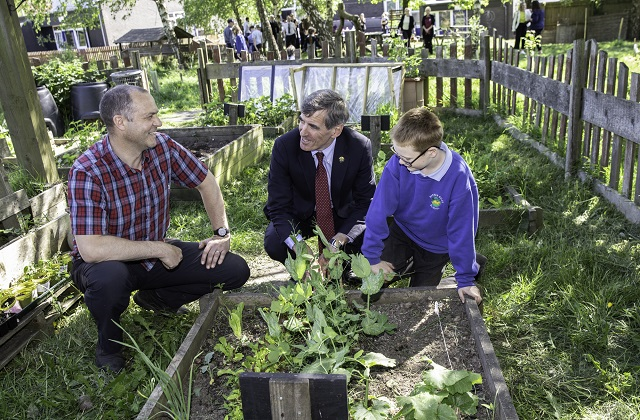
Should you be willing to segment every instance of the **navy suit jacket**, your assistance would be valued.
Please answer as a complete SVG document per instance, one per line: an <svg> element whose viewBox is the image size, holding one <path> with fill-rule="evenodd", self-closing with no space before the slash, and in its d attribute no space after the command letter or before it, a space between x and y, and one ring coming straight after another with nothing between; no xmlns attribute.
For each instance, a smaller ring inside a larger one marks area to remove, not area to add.
<svg viewBox="0 0 640 420"><path fill-rule="evenodd" d="M300 138L299 129L295 128L276 139L272 152L268 185L268 200L263 212L273 224L282 242L293 232L292 222L309 220L313 216L315 209L315 162L311 152L303 151L299 146ZM338 216L334 221L336 233L340 232L355 238L365 230L364 219L375 191L375 181L370 139L345 126L340 136L336 138L331 175L331 194L334 212Z"/></svg>

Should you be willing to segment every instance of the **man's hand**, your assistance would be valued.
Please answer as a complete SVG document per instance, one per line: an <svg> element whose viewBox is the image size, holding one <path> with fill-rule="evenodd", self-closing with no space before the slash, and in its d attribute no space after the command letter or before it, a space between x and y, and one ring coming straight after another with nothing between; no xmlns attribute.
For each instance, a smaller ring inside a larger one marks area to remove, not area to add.
<svg viewBox="0 0 640 420"><path fill-rule="evenodd" d="M394 270L394 266L390 263L386 261L380 261L380 262L371 266L371 271L375 274L382 270L384 274L395 274Z"/></svg>
<svg viewBox="0 0 640 420"><path fill-rule="evenodd" d="M201 260L201 264L205 265L207 269L213 268L218 264L222 264L226 255L230 248L230 236L220 237L216 236L200 241L199 245L199 249L203 249Z"/></svg>
<svg viewBox="0 0 640 420"><path fill-rule="evenodd" d="M465 295L471 297L475 300L478 305L482 302L482 298L481 293L478 287L474 285L475 286L469 286L463 287L458 289L458 294L463 304L464 302L465 304Z"/></svg>
<svg viewBox="0 0 640 420"><path fill-rule="evenodd" d="M339 248L343 248L345 244L349 243L349 239L347 235L343 233L338 233L330 240L330 244L333 240L338 246L339 244ZM339 250L335 247L331 246L329 248L332 252L336 252Z"/></svg>
<svg viewBox="0 0 640 420"><path fill-rule="evenodd" d="M165 242L163 250L164 250L164 255L160 256L159 259L165 267L169 270L171 270L177 267L183 259L182 250L178 247Z"/></svg>

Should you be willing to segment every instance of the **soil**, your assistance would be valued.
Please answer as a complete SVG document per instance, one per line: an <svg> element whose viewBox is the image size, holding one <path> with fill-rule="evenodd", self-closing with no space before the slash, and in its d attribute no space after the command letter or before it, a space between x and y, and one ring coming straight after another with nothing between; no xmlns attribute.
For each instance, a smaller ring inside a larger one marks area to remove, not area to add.
<svg viewBox="0 0 640 420"><path fill-rule="evenodd" d="M209 157L215 153L219 149L226 145L231 141L227 140L218 140L211 138L195 137L190 138L180 138L179 141L180 144L191 151L196 157L200 158L204 158Z"/></svg>
<svg viewBox="0 0 640 420"><path fill-rule="evenodd" d="M378 352L396 360L396 368L373 367L369 395L385 396L393 400L395 396L409 395L416 383L421 380L422 373L429 368L428 359L448 368L458 370L467 370L484 375L463 306L457 298L438 300L439 315L434 311L436 304L433 300L395 304L373 304L372 308L387 314L390 322L397 325L396 333L374 337L367 337L361 341L361 347L366 351ZM207 353L212 352L219 336L226 336L228 341L237 343L228 324L226 311L223 307L216 316L214 331L201 348L202 356L196 361L191 419L223 419L227 412L223 407L224 401L223 396L230 392L225 384L226 378L215 376L218 369L231 367L224 363L219 352L214 352L208 371L202 372L201 367L206 365L204 358ZM242 291L266 291L287 281L289 277L278 267L257 263L260 269L253 272L252 280ZM243 333L251 343L265 337L266 325L255 308L245 307L243 314ZM493 413L480 405L475 419L491 419ZM483 386L478 384L474 392L480 397L480 404L492 402L485 398ZM349 394L356 399L361 399L362 390L354 389L354 380L349 385ZM273 282L263 281L270 278Z"/></svg>

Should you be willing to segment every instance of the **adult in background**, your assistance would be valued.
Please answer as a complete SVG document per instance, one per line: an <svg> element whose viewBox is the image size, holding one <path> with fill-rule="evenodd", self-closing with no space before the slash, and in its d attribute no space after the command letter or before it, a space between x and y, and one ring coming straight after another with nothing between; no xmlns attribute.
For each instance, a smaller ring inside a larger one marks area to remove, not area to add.
<svg viewBox="0 0 640 420"><path fill-rule="evenodd" d="M253 47L253 51L259 51L262 55L263 51L263 37L260 25L256 25L251 34L252 38Z"/></svg>
<svg viewBox="0 0 640 420"><path fill-rule="evenodd" d="M286 48L292 45L296 48L297 29L295 24L294 24L292 15L287 15L287 19L284 25L285 40Z"/></svg>
<svg viewBox="0 0 640 420"><path fill-rule="evenodd" d="M282 44L281 35L282 30L281 29L281 25L279 21L277 21L273 15L270 15L269 20L269 24L277 45L272 46L272 50L275 51L279 51L280 48L278 46Z"/></svg>
<svg viewBox="0 0 640 420"><path fill-rule="evenodd" d="M226 48L234 48L234 38L233 31L234 23L233 19L228 19L228 26L226 27L225 28L223 32L224 40Z"/></svg>
<svg viewBox="0 0 640 420"><path fill-rule="evenodd" d="M388 25L389 23L388 14L387 12L383 12L381 16L381 29L383 33L384 34L390 33L389 32Z"/></svg>
<svg viewBox="0 0 640 420"><path fill-rule="evenodd" d="M411 48L410 43L413 32L415 25L415 18L411 15L411 11L409 8L405 8L404 13L399 22L398 29L401 30L402 36L406 41L407 48Z"/></svg>
<svg viewBox="0 0 640 420"><path fill-rule="evenodd" d="M249 17L246 17L245 21L243 24L243 33L245 37L245 39L248 43L248 38L251 32L251 25Z"/></svg>
<svg viewBox="0 0 640 420"><path fill-rule="evenodd" d="M429 54L433 54L433 41L435 25L435 16L431 14L431 8L426 6L425 11L421 24L421 30L423 38L423 45L429 52Z"/></svg>
<svg viewBox="0 0 640 420"><path fill-rule="evenodd" d="M359 15L359 19L361 23L361 26L362 32L366 32L366 18L364 13L362 13Z"/></svg>
<svg viewBox="0 0 640 420"><path fill-rule="evenodd" d="M247 44L244 36L243 36L241 28L239 26L235 25L233 29L235 54L236 59L240 60L242 56L241 55L242 51L245 51L247 55L249 52Z"/></svg>
<svg viewBox="0 0 640 420"><path fill-rule="evenodd" d="M97 325L98 337L95 362L98 367L118 372L126 366L121 345L115 342L123 340L123 332L116 324L130 303L131 293L137 290L132 300L141 308L165 314L180 314L186 311L183 305L219 288L229 290L241 287L249 279L250 271L244 259L230 252L230 235L223 197L215 178L193 154L168 136L155 131L162 125L154 99L145 89L131 85L120 85L106 92L100 103L100 115L109 133L94 144L75 161L69 173L68 198L72 232L74 236L72 277L75 284L84 294L84 300ZM197 189L201 195L212 229L210 237L198 242L186 242L166 237L169 221L169 196L171 183Z"/></svg>
<svg viewBox="0 0 640 420"><path fill-rule="evenodd" d="M531 21L529 29L533 30L535 33L538 53L542 50L541 45L541 34L544 28L545 24L545 11L541 7L538 0L534 0L531 4Z"/></svg>
<svg viewBox="0 0 640 420"><path fill-rule="evenodd" d="M528 9L526 9L526 5L524 1L519 4L519 8L514 13L512 24L512 30L515 35L515 40L514 49L523 49L528 25L531 20L531 11Z"/></svg>
<svg viewBox="0 0 640 420"><path fill-rule="evenodd" d="M308 27L307 34L303 43L303 48L302 50L308 53L309 49L310 48L314 50L314 54L320 48L319 41L315 31L315 27Z"/></svg>
<svg viewBox="0 0 640 420"><path fill-rule="evenodd" d="M476 253L475 242L479 216L478 189L470 168L459 154L449 149L443 141L443 127L437 116L424 107L411 109L402 116L390 132L393 156L388 161L382 173L379 184L366 217L366 227L362 252L371 264L373 272L382 271L387 274L406 273L411 275L410 287L439 285L445 266L450 260L456 272L459 299L464 303L466 296L472 297L478 304L482 300L480 292L475 283L487 258ZM392 215L393 219L390 225L386 222Z"/></svg>
<svg viewBox="0 0 640 420"><path fill-rule="evenodd" d="M268 184L268 198L264 211L269 223L265 233L264 246L267 253L272 259L284 263L288 255L293 253L294 242L290 235L297 235L299 241L314 236L313 229L317 221L327 239L334 248L344 248L345 252L356 253L360 250L364 228L364 218L375 190L375 182L370 140L361 134L345 126L349 113L344 99L337 93L328 89L312 92L302 102L298 128L292 130L276 139L272 152Z"/></svg>

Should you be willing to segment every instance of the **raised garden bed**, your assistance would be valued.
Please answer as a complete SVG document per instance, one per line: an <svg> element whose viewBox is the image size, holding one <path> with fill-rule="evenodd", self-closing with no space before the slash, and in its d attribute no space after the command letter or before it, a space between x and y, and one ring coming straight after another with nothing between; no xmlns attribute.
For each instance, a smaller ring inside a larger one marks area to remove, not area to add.
<svg viewBox="0 0 640 420"><path fill-rule="evenodd" d="M395 368L372 369L373 380L369 394L393 393L407 395L426 367L423 357L429 357L439 364L456 369L465 369L482 374L483 384L475 389L483 404L493 404L495 412L491 412L481 407L476 418L518 419L477 305L472 300L462 305L458 300L455 286L450 282L444 282L440 286L408 289L385 289L374 306L378 310L388 314L391 320L398 323L397 334L368 338L364 342L362 347L371 346L375 352L389 352L385 356L397 359L399 376L394 375ZM243 332L251 340L251 319L255 316L256 308L269 306L274 297L263 294L225 293L217 291L200 299L201 313L167 370L174 377L178 371L181 378L186 378L192 362L198 353L211 351L218 336L228 330L226 308L232 308L242 301L245 305L246 323L243 315ZM213 378L215 383L209 387L210 375L199 370L194 387L198 388L199 396L192 400L192 418L223 418L219 406L223 380ZM161 387L157 387L139 414L138 419L148 418L159 412L163 399ZM347 291L347 300L362 302L360 291ZM439 302L439 315L434 315L435 302ZM263 323L261 319L257 319L255 324Z"/></svg>
<svg viewBox="0 0 640 420"><path fill-rule="evenodd" d="M245 168L258 162L262 157L264 153L263 131L261 126L251 125L241 126L193 127L181 128L166 128L158 131L165 133L194 153L198 158L204 162L216 178L219 184L222 185L239 174ZM172 186L172 199L183 200L198 200L200 196L197 191L183 188L177 186ZM58 167L60 178L67 179L70 167Z"/></svg>

